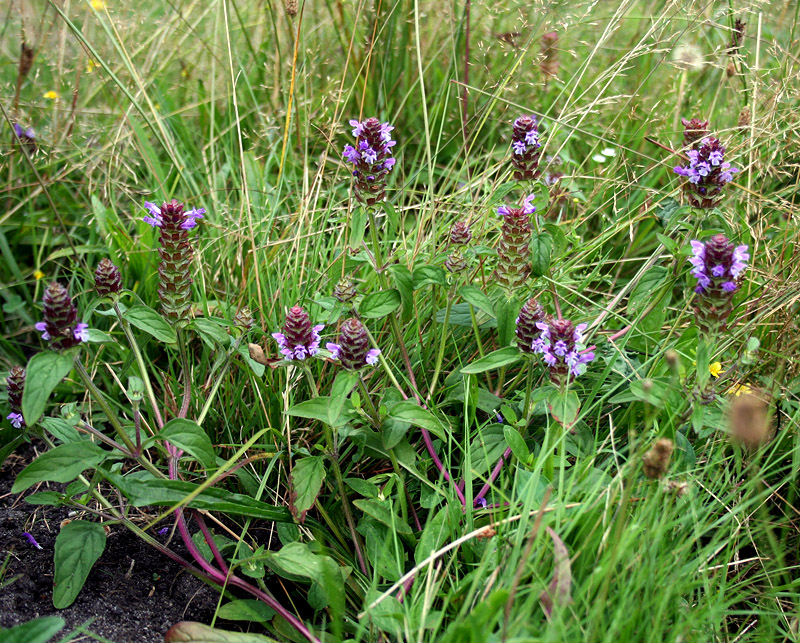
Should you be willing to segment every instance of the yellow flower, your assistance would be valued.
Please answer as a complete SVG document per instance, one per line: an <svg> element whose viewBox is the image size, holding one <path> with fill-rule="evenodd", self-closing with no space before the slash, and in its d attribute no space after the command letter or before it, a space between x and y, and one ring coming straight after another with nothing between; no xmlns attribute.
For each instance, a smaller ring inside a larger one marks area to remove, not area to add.
<svg viewBox="0 0 800 643"><path fill-rule="evenodd" d="M713 363L709 364L709 372L713 378L718 378L722 371L722 367L721 362L718 361Z"/></svg>
<svg viewBox="0 0 800 643"><path fill-rule="evenodd" d="M87 59L86 69L86 73L91 73L98 67L99 67L98 63L91 59Z"/></svg>
<svg viewBox="0 0 800 643"><path fill-rule="evenodd" d="M745 384L738 384L730 388L729 393L733 394L736 398L742 395L751 393L752 389L749 385Z"/></svg>
<svg viewBox="0 0 800 643"><path fill-rule="evenodd" d="M59 94L56 92L52 90L50 90L43 95L43 99L44 98L52 100L55 100L59 98Z"/></svg>
<svg viewBox="0 0 800 643"><path fill-rule="evenodd" d="M104 9L105 7L104 2L101 1L103 0L92 0L91 3L91 7L95 10L99 11Z"/></svg>
<svg viewBox="0 0 800 643"><path fill-rule="evenodd" d="M45 273L40 270L37 269L33 274L34 278L38 281L45 277Z"/></svg>

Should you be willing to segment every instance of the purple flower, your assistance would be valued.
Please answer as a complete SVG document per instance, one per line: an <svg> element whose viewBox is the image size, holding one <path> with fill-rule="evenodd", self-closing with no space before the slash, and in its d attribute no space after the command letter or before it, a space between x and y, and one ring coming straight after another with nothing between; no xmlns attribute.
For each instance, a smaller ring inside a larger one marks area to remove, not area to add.
<svg viewBox="0 0 800 643"><path fill-rule="evenodd" d="M378 356L382 353L378 348L370 348L368 333L362 323L354 317L342 323L337 343L327 343L326 348L331 354L332 359L338 361L347 369L356 370L368 365L374 366L378 361Z"/></svg>
<svg viewBox="0 0 800 643"><path fill-rule="evenodd" d="M370 206L384 199L387 176L395 164L391 148L397 145L390 133L395 129L388 122L382 123L376 118L369 118L364 121L350 120L350 124L353 128L352 133L356 140L355 146L349 144L345 146L342 157L354 166L353 170L355 195L360 202Z"/></svg>
<svg viewBox="0 0 800 643"><path fill-rule="evenodd" d="M541 332L540 337L533 341L531 346L532 352L540 354L550 370L550 379L557 385L561 386L584 373L586 369L586 365L594 359L595 355L592 351L586 351L583 342L583 331L587 328L587 324L581 324L574 326L570 321L562 319L556 319L549 322L539 322L535 325Z"/></svg>
<svg viewBox="0 0 800 643"><path fill-rule="evenodd" d="M203 208L180 212L184 219L178 225L179 229L186 230L192 229L197 225L196 220L202 218L207 211ZM145 216L142 220L155 228L163 228L163 221L162 210L152 202L145 202L145 206L152 216Z"/></svg>
<svg viewBox="0 0 800 643"><path fill-rule="evenodd" d="M16 412L13 412L6 416L14 428L19 429L23 426L24 422L24 418L21 414Z"/></svg>
<svg viewBox="0 0 800 643"><path fill-rule="evenodd" d="M325 325L318 325L312 326L307 312L301 307L296 305L287 312L286 321L282 332L273 333L272 336L278 344L280 352L287 360L295 360L302 361L318 353L321 339L319 333Z"/></svg>
<svg viewBox="0 0 800 643"><path fill-rule="evenodd" d="M164 535L169 531L169 527L164 527L160 529L159 529L157 533L160 535Z"/></svg>
<svg viewBox="0 0 800 643"><path fill-rule="evenodd" d="M712 137L694 138L694 132L699 131L705 132L706 123L695 120L689 121L683 120L686 128L685 138L693 148L687 151L688 165L675 167L674 172L688 180L683 186L691 204L695 207L707 209L712 208L719 204L723 186L733 180L733 175L737 170L724 161L725 148L718 139Z"/></svg>
<svg viewBox="0 0 800 643"><path fill-rule="evenodd" d="M31 534L27 532L22 532L22 534L32 546L39 550L43 549L35 539L32 534Z"/></svg>
<svg viewBox="0 0 800 643"><path fill-rule="evenodd" d="M512 131L512 154L511 161L514 168L514 179L519 180L532 180L537 178L540 172L538 167L540 154L539 149L541 145L539 139L537 118L532 115L522 115L514 121Z"/></svg>
<svg viewBox="0 0 800 643"><path fill-rule="evenodd" d="M81 342L88 342L89 340L88 324L79 322L74 329L73 333L75 339Z"/></svg>
<svg viewBox="0 0 800 643"><path fill-rule="evenodd" d="M39 322L35 324L34 328L38 331L42 333L41 338L46 341L50 340L51 337L47 329L47 323L43 321L44 322Z"/></svg>

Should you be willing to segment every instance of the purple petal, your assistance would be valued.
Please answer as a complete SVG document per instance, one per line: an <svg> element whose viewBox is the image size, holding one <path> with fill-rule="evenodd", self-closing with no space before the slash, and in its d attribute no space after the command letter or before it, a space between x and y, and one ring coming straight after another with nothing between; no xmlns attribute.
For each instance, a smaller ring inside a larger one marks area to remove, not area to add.
<svg viewBox="0 0 800 643"><path fill-rule="evenodd" d="M22 534L27 540L31 545L40 550L43 549L35 539L32 534L31 534L27 532L22 532Z"/></svg>
<svg viewBox="0 0 800 643"><path fill-rule="evenodd" d="M73 331L73 335L76 340L83 342L87 342L89 339L88 324L80 322L76 325Z"/></svg>
<svg viewBox="0 0 800 643"><path fill-rule="evenodd" d="M50 339L50 335L47 329L47 324L45 321L36 323L34 327L38 331L42 333L42 339L46 341Z"/></svg>
<svg viewBox="0 0 800 643"><path fill-rule="evenodd" d="M341 349L340 345L334 343L326 343L326 348L331 354L331 359L338 360Z"/></svg>
<svg viewBox="0 0 800 643"><path fill-rule="evenodd" d="M7 417L11 424L14 428L19 429L23 426L24 422L24 417L20 414L15 412L11 412Z"/></svg>
<svg viewBox="0 0 800 643"><path fill-rule="evenodd" d="M367 364L374 366L378 361L378 357L381 353L380 349L371 349L366 355L365 360Z"/></svg>

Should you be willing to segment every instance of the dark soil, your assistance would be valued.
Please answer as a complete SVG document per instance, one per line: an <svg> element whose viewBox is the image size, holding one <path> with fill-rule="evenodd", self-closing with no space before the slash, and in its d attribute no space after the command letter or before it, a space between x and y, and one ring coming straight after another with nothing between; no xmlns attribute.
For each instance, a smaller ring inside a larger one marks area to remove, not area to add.
<svg viewBox="0 0 800 643"><path fill-rule="evenodd" d="M62 610L55 609L52 602L54 545L61 521L68 517L69 508L36 506L25 503L23 497L35 491L46 490L44 486L19 495L11 495L10 490L16 475L33 457L33 449L28 447L9 457L0 469L0 569L5 560L8 566L0 579L0 584L16 579L0 590L0 627L8 628L40 616L61 616L67 624L60 636L79 627L117 643L146 643L163 641L166 631L182 619L210 623L217 604L218 593L120 525L111 527L104 553L94 566L82 591L71 606ZM169 546L182 556L188 555L180 542L173 540ZM36 549L22 533L31 533L42 549ZM59 490L64 485L51 485L48 489Z"/></svg>

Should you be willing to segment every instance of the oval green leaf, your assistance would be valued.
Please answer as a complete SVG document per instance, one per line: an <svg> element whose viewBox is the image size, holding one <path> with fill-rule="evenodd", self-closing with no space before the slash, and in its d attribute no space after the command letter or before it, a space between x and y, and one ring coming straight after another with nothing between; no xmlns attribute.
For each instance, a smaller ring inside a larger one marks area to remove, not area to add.
<svg viewBox="0 0 800 643"><path fill-rule="evenodd" d="M22 410L26 425L30 427L34 426L44 412L48 400L52 392L61 380L68 375L72 367L72 359L69 353L60 353L53 351L44 351L33 356L27 365L25 386L23 391Z"/></svg>
<svg viewBox="0 0 800 643"><path fill-rule="evenodd" d="M65 483L71 481L88 468L95 468L101 464L107 455L100 447L87 440L79 442L72 442L63 444L43 453L19 473L11 489L12 493L19 493L26 490L38 482L47 481Z"/></svg>
<svg viewBox="0 0 800 643"><path fill-rule="evenodd" d="M57 609L64 609L73 603L83 586L91 568L104 551L106 543L106 536L103 526L97 523L82 521L72 521L63 527L56 538L54 558L55 573L54 578L53 603Z"/></svg>
<svg viewBox="0 0 800 643"><path fill-rule="evenodd" d="M211 441L203 428L193 421L183 418L175 418L167 423L159 433L158 437L167 440L175 446L183 450L193 457L207 468L213 468L216 464L216 458Z"/></svg>
<svg viewBox="0 0 800 643"><path fill-rule="evenodd" d="M506 347L493 352L461 369L461 373L466 374L475 374L495 369L512 364L520 360L522 356L516 347Z"/></svg>
<svg viewBox="0 0 800 643"><path fill-rule="evenodd" d="M365 318L376 319L381 318L397 310L401 304L401 297L399 292L395 289L391 289L370 294L364 298L359 307L359 312L361 316Z"/></svg>
<svg viewBox="0 0 800 643"><path fill-rule="evenodd" d="M126 311L123 315L126 320L132 325L141 330L149 334L158 340L165 343L172 344L177 342L177 337L175 329L160 315L155 310L143 305L136 305Z"/></svg>

